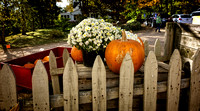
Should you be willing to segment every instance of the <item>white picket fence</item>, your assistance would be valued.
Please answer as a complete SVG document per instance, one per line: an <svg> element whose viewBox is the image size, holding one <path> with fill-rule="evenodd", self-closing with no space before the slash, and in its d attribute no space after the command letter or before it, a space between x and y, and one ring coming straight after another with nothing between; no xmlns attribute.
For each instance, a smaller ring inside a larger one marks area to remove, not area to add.
<svg viewBox="0 0 200 111"><path fill-rule="evenodd" d="M49 84L47 72L42 62L38 61L34 69L32 79L33 108L36 111L48 111L52 108L59 107L63 106L65 111L76 111L80 110L80 104L92 103L92 110L96 111L99 110L105 111L109 106L108 101L119 98L118 107L119 111L125 111L132 110L133 102L133 98L138 95L143 95L143 111L156 111L157 102L157 94L163 92L167 92L167 98L166 111L178 111L180 99L180 91L182 88L186 88L190 87L189 98L189 102L188 106L190 111L199 111L200 107L200 61L200 48L197 52L192 66L191 77L189 78L181 78L182 68L181 57L178 50L174 50L170 60L170 64L165 64L157 60L157 58L162 59L160 52L159 40L157 40L155 46L155 51L149 51L144 64L144 72L143 76L144 83L139 85L134 85L135 79L136 81L132 60L129 54L126 55L123 61L121 66L119 75L114 74L108 70L99 56L97 56L92 68L86 68L79 64L74 64L73 60L69 57L68 53L65 49L63 58L65 66L62 68L57 68L54 54L51 51L50 56L50 72L52 80L54 95L49 95ZM0 72L0 109L8 110L12 107L17 103L17 99L15 78L13 73L9 66L10 65L5 64ZM167 81L158 82L158 75L159 65L161 65L167 69L168 69L168 77ZM64 93L60 94L60 87L58 81L58 74L63 73L63 92ZM87 79L83 84L78 80L81 78L92 78L91 82L87 82ZM119 82L116 80L109 82L109 78L115 78L119 79ZM91 86L90 90L80 90L85 88ZM146 53L147 55L148 49L147 44L146 46Z"/></svg>

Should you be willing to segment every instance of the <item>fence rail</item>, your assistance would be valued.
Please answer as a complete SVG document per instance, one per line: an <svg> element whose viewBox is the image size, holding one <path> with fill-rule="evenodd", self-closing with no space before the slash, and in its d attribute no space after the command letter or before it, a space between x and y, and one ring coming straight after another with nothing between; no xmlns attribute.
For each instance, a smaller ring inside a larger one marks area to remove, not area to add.
<svg viewBox="0 0 200 111"><path fill-rule="evenodd" d="M182 74L181 57L178 50L175 50L172 55L169 64L166 64L157 59L157 57L162 58L160 51L155 51L160 48L159 44L159 40L157 40L156 43L158 45L154 52L152 51L146 52L147 56L144 65L140 70L140 72L134 74L134 69L133 64L131 58L129 54L126 55L122 63L119 75L113 74L104 64L98 55L96 59L92 68L85 67L81 64L74 63L72 59L68 55L69 53L65 50L63 54L64 61L65 67L61 68L57 68L57 66L55 63L55 56L51 51L50 56L50 64L55 64L50 66L50 72L52 78L57 78L59 73L63 73L63 92L61 95L60 87L58 83L53 83L54 82L59 82L56 79L52 80L53 87L54 95L49 95L49 83L47 74L46 70L41 61L37 62L36 66L33 72L32 82L33 88L32 92L33 94L33 106L34 110L39 111L50 110L50 108L60 107L64 107L64 110L69 111L77 111L81 109L80 106L87 103L92 103L91 110L104 110L104 111L108 108L118 107L119 110L124 111L129 110L131 111L135 102L134 98L139 95L143 95L143 110L146 111L150 110L155 111L157 104L156 102L158 93L163 92L167 92L167 100L166 109L169 111L177 111L179 107L180 98L180 93L181 89L190 87L190 91L189 95L190 99L188 106L190 111L198 111L200 108L200 65L199 58L200 60L200 49L197 51L190 78L181 78ZM0 110L5 109L7 110L14 106L17 102L16 93L16 85L12 70L9 67L6 63L0 72ZM120 99L116 103L115 99ZM8 95L13 97L9 98L5 98L9 96Z"/></svg>

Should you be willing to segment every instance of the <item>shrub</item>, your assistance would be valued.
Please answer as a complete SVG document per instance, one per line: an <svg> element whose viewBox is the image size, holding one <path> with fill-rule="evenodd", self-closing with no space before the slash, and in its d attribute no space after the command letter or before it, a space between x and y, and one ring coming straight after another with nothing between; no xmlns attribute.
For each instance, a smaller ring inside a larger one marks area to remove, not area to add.
<svg viewBox="0 0 200 111"><path fill-rule="evenodd" d="M65 36L64 32L61 31L56 29L52 29L54 30L50 31L50 37L53 38L64 38Z"/></svg>
<svg viewBox="0 0 200 111"><path fill-rule="evenodd" d="M141 23L137 21L133 21L135 22L127 23L121 26L123 30L124 29L129 31L130 30L140 30L141 28Z"/></svg>

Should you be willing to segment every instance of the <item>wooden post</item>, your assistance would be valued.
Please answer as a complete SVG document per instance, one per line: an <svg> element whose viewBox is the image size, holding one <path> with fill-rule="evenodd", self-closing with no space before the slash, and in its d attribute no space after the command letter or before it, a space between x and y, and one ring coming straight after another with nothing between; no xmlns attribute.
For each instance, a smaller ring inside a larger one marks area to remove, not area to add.
<svg viewBox="0 0 200 111"><path fill-rule="evenodd" d="M147 57L149 53L149 44L147 40L145 40L144 43L145 55Z"/></svg>
<svg viewBox="0 0 200 111"><path fill-rule="evenodd" d="M181 57L179 52L176 48L173 53L170 60L170 67L168 75L168 82L167 99L167 111L178 111L180 91L181 79L181 72L182 68Z"/></svg>
<svg viewBox="0 0 200 111"><path fill-rule="evenodd" d="M143 108L144 106L144 111L149 111L151 108L151 111L156 111L156 107L157 95L157 85L158 69L158 64L156 58L156 57L153 51L150 51L146 61L145 63L144 72L144 103Z"/></svg>
<svg viewBox="0 0 200 111"><path fill-rule="evenodd" d="M98 55L95 60L92 70L92 99L93 107L93 111L106 111L107 107L106 108L107 104L106 99L107 99L106 92L106 72L105 67L103 61L102 61L100 56Z"/></svg>
<svg viewBox="0 0 200 111"><path fill-rule="evenodd" d="M52 70L55 69L57 69L57 65L56 58L53 52L54 51L50 51L49 58L49 65L51 78L52 82L53 92L55 94L60 94L60 90L59 79L58 75L53 76L52 74Z"/></svg>
<svg viewBox="0 0 200 111"><path fill-rule="evenodd" d="M78 84L78 76L77 72L76 67L73 62L73 61L69 56L69 58L66 65L64 69L63 78L63 90L64 106L64 110L67 111L78 111L79 109L79 97L78 93L79 95Z"/></svg>
<svg viewBox="0 0 200 111"><path fill-rule="evenodd" d="M132 111L133 95L133 88L134 84L133 86L134 80L134 68L131 56L127 53L124 58L121 65L120 70L120 75L119 92L119 111Z"/></svg>
<svg viewBox="0 0 200 111"><path fill-rule="evenodd" d="M64 49L63 52L63 57L62 55L63 61L63 66L65 67L66 64L69 57L70 57L69 54L68 50L66 49Z"/></svg>
<svg viewBox="0 0 200 111"><path fill-rule="evenodd" d="M173 48L173 44L174 34L175 23L171 22L167 22L166 24L165 31L165 37L164 50L165 48L164 53L164 59L165 61L169 60L173 51L172 52Z"/></svg>
<svg viewBox="0 0 200 111"><path fill-rule="evenodd" d="M37 60L39 61L37 62L33 72L32 81L32 85L33 101L33 107L34 111L50 111L49 98L49 90L48 75L44 66L41 60Z"/></svg>
<svg viewBox="0 0 200 111"><path fill-rule="evenodd" d="M16 86L16 82L14 74L12 70L8 64L5 64L2 69L1 71L0 69L0 110L4 110L8 111L9 110L14 106L17 104L17 95Z"/></svg>
<svg viewBox="0 0 200 111"><path fill-rule="evenodd" d="M196 53L194 57L192 68L191 74L190 87L189 105L189 111L199 111L200 109L200 48L199 48Z"/></svg>
<svg viewBox="0 0 200 111"><path fill-rule="evenodd" d="M161 56L161 47L160 40L158 39L156 39L154 46L154 52L156 56L157 60L161 60L162 59Z"/></svg>

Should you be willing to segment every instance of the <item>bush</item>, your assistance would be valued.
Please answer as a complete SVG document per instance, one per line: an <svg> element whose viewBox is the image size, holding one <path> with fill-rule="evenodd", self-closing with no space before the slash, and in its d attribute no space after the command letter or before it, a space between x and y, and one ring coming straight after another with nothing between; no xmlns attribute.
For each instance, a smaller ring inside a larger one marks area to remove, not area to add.
<svg viewBox="0 0 200 111"><path fill-rule="evenodd" d="M63 32L59 30L53 29L54 30L50 31L50 37L53 38L64 38L65 36L64 32Z"/></svg>
<svg viewBox="0 0 200 111"><path fill-rule="evenodd" d="M121 28L129 31L130 30L140 30L141 28L141 23L137 21L133 21L135 22L127 23L121 26Z"/></svg>

